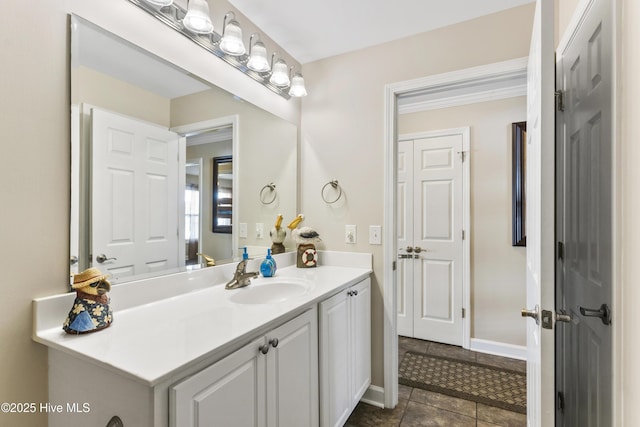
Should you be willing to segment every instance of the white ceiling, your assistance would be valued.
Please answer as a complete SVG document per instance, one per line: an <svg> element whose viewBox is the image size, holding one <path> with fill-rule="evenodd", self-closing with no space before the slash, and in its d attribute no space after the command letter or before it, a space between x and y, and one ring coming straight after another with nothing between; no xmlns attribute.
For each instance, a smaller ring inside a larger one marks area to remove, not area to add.
<svg viewBox="0 0 640 427"><path fill-rule="evenodd" d="M398 39L533 2L534 0L334 0L271 0L267 1L245 0L228 0L234 6L291 55L302 64Z"/></svg>

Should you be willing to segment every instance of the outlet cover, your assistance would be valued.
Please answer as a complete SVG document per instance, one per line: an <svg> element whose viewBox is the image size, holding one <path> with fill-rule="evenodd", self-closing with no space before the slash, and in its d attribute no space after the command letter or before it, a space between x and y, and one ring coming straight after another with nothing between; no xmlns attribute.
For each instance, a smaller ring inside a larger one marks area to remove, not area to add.
<svg viewBox="0 0 640 427"><path fill-rule="evenodd" d="M256 238L259 239L263 239L264 237L264 223L256 223Z"/></svg>
<svg viewBox="0 0 640 427"><path fill-rule="evenodd" d="M370 244L381 245L381 226L379 225L370 225L369 228L369 242Z"/></svg>
<svg viewBox="0 0 640 427"><path fill-rule="evenodd" d="M357 243L357 230L356 225L345 225L345 242L349 244L353 244Z"/></svg>
<svg viewBox="0 0 640 427"><path fill-rule="evenodd" d="M242 238L247 238L248 236L247 231L248 231L247 227L247 223L239 223L239 237Z"/></svg>

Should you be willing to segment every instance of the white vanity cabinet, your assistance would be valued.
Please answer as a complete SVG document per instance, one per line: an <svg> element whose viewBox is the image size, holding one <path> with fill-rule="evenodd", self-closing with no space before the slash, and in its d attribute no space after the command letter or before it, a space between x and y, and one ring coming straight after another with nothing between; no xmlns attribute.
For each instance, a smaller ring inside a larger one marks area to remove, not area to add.
<svg viewBox="0 0 640 427"><path fill-rule="evenodd" d="M342 426L366 391L371 381L371 313L370 307L371 293L371 282L368 278L319 303L320 331L320 422L322 427Z"/></svg>
<svg viewBox="0 0 640 427"><path fill-rule="evenodd" d="M171 387L170 396L171 425L175 427L202 426L222 426L311 427L318 426L319 415L318 402L318 392L317 311L314 307L201 371Z"/></svg>

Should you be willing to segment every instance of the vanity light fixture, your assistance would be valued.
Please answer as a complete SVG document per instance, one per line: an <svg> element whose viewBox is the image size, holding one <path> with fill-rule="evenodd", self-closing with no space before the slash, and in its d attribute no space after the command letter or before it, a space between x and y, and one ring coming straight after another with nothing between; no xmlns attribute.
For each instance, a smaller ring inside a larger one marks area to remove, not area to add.
<svg viewBox="0 0 640 427"><path fill-rule="evenodd" d="M273 62L276 55L276 53L273 53L271 63L272 72L271 76L269 80L273 85L280 87L288 87L290 83L290 79L288 73L288 68L286 62L282 59L278 59L275 63Z"/></svg>
<svg viewBox="0 0 640 427"><path fill-rule="evenodd" d="M220 49L229 55L236 56L245 55L246 49L243 40L243 35L242 30L239 24L235 19L235 15L233 12L229 12L224 15L222 37L220 41ZM229 21L227 22L228 17Z"/></svg>
<svg viewBox="0 0 640 427"><path fill-rule="evenodd" d="M267 52L265 45L261 42L257 33L251 35L249 42L249 55L247 63L247 67L252 70L259 73L269 72L271 69L271 67L268 59ZM255 36L256 41L257 42L253 43L252 42Z"/></svg>
<svg viewBox="0 0 640 427"><path fill-rule="evenodd" d="M289 95L293 97L303 97L307 95L307 93L304 82L304 78L300 72L296 72L291 78L291 85L289 91ZM290 76L293 72L293 65L290 69Z"/></svg>
<svg viewBox="0 0 640 427"><path fill-rule="evenodd" d="M183 24L185 28L197 34L209 34L213 32L213 24L209 12L209 7L206 0L189 0L186 14L183 19Z"/></svg>
<svg viewBox="0 0 640 427"><path fill-rule="evenodd" d="M144 0L148 3L156 6L163 7L169 6L174 3L172 2L175 0Z"/></svg>
<svg viewBox="0 0 640 427"><path fill-rule="evenodd" d="M307 92L304 86L304 80L299 72L292 74L283 58L275 61L275 52L269 62L265 45L260 40L258 34L253 34L249 41L249 52L247 56L242 34L242 30L232 11L224 15L222 36L214 31L207 0L188 0L187 9L179 5L172 0L127 0L142 9L164 24L173 29L204 49L275 93L286 99L305 96Z"/></svg>

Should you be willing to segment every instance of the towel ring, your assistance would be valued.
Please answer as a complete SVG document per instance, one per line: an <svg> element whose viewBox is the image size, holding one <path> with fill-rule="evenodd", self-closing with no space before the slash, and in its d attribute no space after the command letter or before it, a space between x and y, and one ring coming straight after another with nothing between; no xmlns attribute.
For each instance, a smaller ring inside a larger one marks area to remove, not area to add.
<svg viewBox="0 0 640 427"><path fill-rule="evenodd" d="M332 204L338 201L342 195L342 189L339 185L337 180L333 180L328 182L322 187L321 192L321 196L324 201L328 204ZM324 193L327 186L329 186L329 185L334 189L338 190L339 192L338 196L334 200L330 201L326 198Z"/></svg>
<svg viewBox="0 0 640 427"><path fill-rule="evenodd" d="M262 204L267 205L271 204L275 201L277 194L275 188L276 190L276 186L273 182L266 185L261 189L260 194L260 200ZM273 198L269 201L265 201L264 198L264 191L268 189L273 193Z"/></svg>

